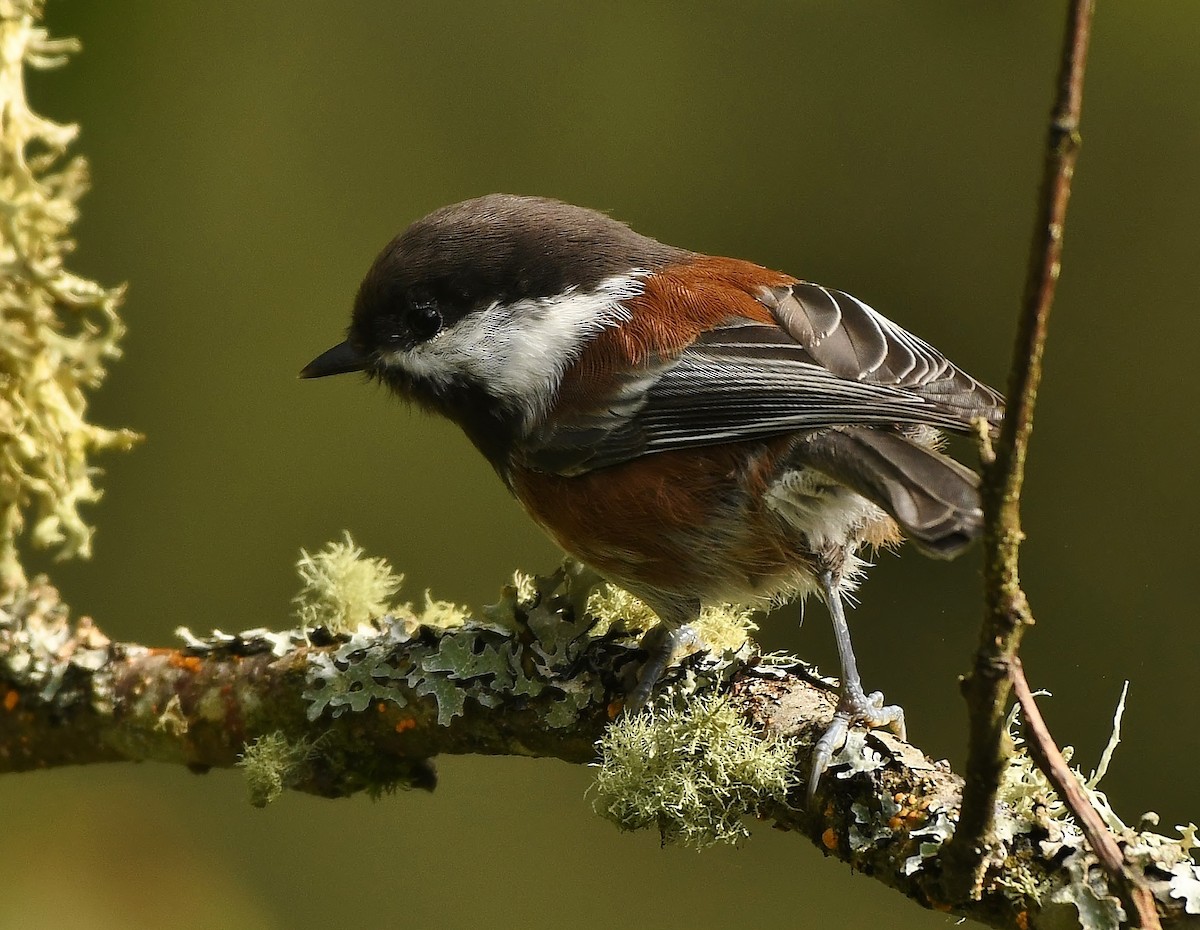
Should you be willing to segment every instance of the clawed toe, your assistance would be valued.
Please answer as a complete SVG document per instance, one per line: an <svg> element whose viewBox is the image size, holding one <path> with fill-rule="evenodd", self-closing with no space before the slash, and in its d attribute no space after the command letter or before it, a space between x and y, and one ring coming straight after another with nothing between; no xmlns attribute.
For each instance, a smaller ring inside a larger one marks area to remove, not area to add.
<svg viewBox="0 0 1200 930"><path fill-rule="evenodd" d="M646 637L643 642L648 652L648 657L640 672L637 683L625 698L624 713L630 715L641 711L650 701L655 686L672 660L680 653L693 648L702 642L696 631L689 624L674 628L655 627Z"/></svg>
<svg viewBox="0 0 1200 930"><path fill-rule="evenodd" d="M864 694L861 689L847 689L840 699L832 721L814 748L812 765L807 791L809 802L813 799L821 776L829 766L833 757L845 744L851 726L863 726L869 729L886 728L901 739L906 739L906 732L903 709L897 705L885 705L882 693L877 691L869 695Z"/></svg>

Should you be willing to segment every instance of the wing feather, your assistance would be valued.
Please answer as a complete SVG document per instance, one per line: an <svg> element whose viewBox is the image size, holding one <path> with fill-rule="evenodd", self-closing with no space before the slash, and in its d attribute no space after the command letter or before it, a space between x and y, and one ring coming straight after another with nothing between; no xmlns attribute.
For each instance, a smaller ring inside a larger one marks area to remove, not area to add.
<svg viewBox="0 0 1200 930"><path fill-rule="evenodd" d="M525 465L558 474L578 474L662 451L774 436L794 431L844 425L887 426L917 424L962 431L979 415L997 423L1002 415L1003 397L953 365L940 352L848 294L808 283L765 289L760 298L780 325L738 317L704 333L678 355L654 358L588 404L557 412L527 438Z"/></svg>

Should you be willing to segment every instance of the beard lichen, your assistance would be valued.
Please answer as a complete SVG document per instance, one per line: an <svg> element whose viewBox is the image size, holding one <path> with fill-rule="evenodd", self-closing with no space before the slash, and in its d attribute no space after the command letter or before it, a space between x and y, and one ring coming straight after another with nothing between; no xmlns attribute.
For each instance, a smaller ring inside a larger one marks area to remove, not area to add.
<svg viewBox="0 0 1200 930"><path fill-rule="evenodd" d="M265 807L279 798L286 789L293 787L307 776L307 768L314 755L314 743L304 739L291 740L281 731L277 730L259 737L248 744L238 764L243 770L251 804L256 807Z"/></svg>
<svg viewBox="0 0 1200 930"><path fill-rule="evenodd" d="M593 635L602 635L612 629L626 631L647 631L659 624L659 619L652 609L636 596L610 583L601 583L592 590L587 601L587 612L598 620ZM698 618L689 624L703 645L717 652L734 651L746 644L751 633L759 628L752 618L756 614L754 609L725 604L704 606Z"/></svg>
<svg viewBox="0 0 1200 930"><path fill-rule="evenodd" d="M64 151L77 135L78 126L55 123L33 112L25 96L25 68L58 68L79 46L74 39L51 39L41 26L42 0L0 0L0 227L0 583L11 590L25 584L17 541L30 523L29 539L34 546L53 550L57 558L89 557L93 531L80 514L80 507L99 498L89 454L111 448L128 449L139 437L131 431L105 429L87 421L87 393L104 379L107 363L118 356L123 327L118 312L124 288L107 288L66 271L65 259L74 246L69 233L78 215L76 204L88 187L87 164L79 155L63 162Z"/></svg>
<svg viewBox="0 0 1200 930"><path fill-rule="evenodd" d="M602 760L594 787L596 811L625 831L657 826L664 844L679 843L700 848L723 842L734 842L749 834L742 819L757 812L765 802L782 803L796 784L794 765L797 746L793 740L763 735L749 727L727 702L717 696L694 697L681 708L657 705L640 714L626 716L611 724L598 746Z"/></svg>
<svg viewBox="0 0 1200 930"><path fill-rule="evenodd" d="M402 584L403 576L395 573L384 558L367 558L347 530L341 542L328 542L324 548L312 554L302 549L296 566L302 585L294 600L296 614L302 628L309 630L321 627L334 634L353 634L359 627L390 612L392 599Z"/></svg>

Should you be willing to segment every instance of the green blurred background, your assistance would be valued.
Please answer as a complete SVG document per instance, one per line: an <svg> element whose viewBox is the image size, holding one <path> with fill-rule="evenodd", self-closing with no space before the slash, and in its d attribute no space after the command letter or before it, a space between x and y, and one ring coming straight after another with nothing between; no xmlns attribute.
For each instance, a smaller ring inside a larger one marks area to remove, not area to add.
<svg viewBox="0 0 1200 930"><path fill-rule="evenodd" d="M433 207L494 190L544 194L600 208L669 243L747 258L851 291L929 339L977 375L1004 386L1063 17L1063 3L829 2L694 4L175 2L49 0L51 31L83 38L85 50L67 69L32 79L34 102L51 117L80 122L96 185L84 204L74 269L108 283L129 281L127 354L94 402L99 422L144 430L149 441L132 455L107 457L94 560L52 568L69 601L115 637L170 644L174 627L288 625L295 553L350 531L408 574L407 592L485 604L515 568L546 569L558 558L459 433L352 379L300 383L296 370L340 336L359 277L387 238ZM239 774L147 765L65 770L0 779L0 829L10 852L0 876L0 927L622 926L721 927L745 923L895 928L948 925L796 839L761 827L740 849L661 850L652 834L621 835L589 811L589 771L545 760L442 758L438 792L336 802L290 795L263 812L249 808ZM1197 520L1194 352L1200 332L1196 218L1200 208L1200 5L1100 0L1086 97L1083 146L1026 494L1025 581L1039 620L1023 653L1053 729L1088 768L1099 758L1123 678L1132 681L1124 739L1106 786L1127 820L1153 807L1168 825L1197 818L1195 684L1200 646L1188 537ZM882 557L851 620L866 681L908 708L911 737L934 755L962 761L964 716L956 687L978 630L978 554L945 566L909 553ZM819 610L800 635L792 607L764 626L762 641L835 667L831 636Z"/></svg>

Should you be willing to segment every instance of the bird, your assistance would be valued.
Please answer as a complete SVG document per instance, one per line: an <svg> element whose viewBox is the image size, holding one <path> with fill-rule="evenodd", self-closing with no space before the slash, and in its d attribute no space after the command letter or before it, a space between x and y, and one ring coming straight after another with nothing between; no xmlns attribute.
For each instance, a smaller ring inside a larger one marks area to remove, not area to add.
<svg viewBox="0 0 1200 930"><path fill-rule="evenodd" d="M444 207L412 223L378 254L359 286L346 338L302 369L302 379L361 371L417 405L457 423L533 520L566 552L647 604L660 618L637 681L623 699L626 714L643 709L676 653L696 639L691 625L707 603L771 606L814 595L825 604L832 621L842 672L834 718L815 745L807 787L809 798L852 727L885 728L905 737L904 710L863 689L843 606L875 550L907 539L928 557L954 558L982 533L978 474L941 451L943 431L968 432L981 420L994 430L1003 418L1004 398L925 342L852 295L743 260L704 254L660 243L602 212L543 197L491 194Z"/></svg>

